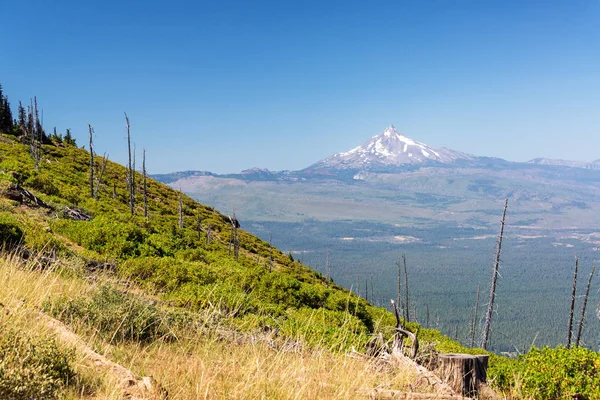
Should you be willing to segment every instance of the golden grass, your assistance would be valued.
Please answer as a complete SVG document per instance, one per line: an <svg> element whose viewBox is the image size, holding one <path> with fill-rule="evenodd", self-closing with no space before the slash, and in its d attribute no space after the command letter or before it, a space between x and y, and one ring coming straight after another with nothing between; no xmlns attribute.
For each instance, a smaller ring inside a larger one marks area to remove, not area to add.
<svg viewBox="0 0 600 400"><path fill-rule="evenodd" d="M403 365L391 366L380 361L352 355L336 353L317 347L287 345L280 338L275 347L266 335L243 335L244 340L216 334L209 329L206 333L192 338L188 335L176 342L157 341L149 345L134 343L120 343L113 346L102 342L98 336L83 338L111 359L141 376L153 376L169 393L169 399L344 399L367 398L370 390L376 388L395 389L409 391L427 391L429 387L416 385L417 372ZM2 323L9 323L41 336L53 334L36 317L43 302L62 296L74 298L90 290L92 283L67 273L29 268L15 257L0 258L0 301L10 313L2 317ZM119 399L121 395L110 376L98 374L79 354L72 360L78 375L77 381L63 394L66 399ZM90 332L94 329L79 329L78 332Z"/></svg>

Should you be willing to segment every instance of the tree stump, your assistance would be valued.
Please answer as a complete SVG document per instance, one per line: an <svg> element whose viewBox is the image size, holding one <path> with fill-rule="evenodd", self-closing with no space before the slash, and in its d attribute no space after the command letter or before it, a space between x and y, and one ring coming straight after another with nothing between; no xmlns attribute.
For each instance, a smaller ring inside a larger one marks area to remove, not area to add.
<svg viewBox="0 0 600 400"><path fill-rule="evenodd" d="M485 383L487 374L488 355L450 354L441 354L438 356L439 362L439 374L440 378L458 393L469 396L477 394L481 384Z"/></svg>

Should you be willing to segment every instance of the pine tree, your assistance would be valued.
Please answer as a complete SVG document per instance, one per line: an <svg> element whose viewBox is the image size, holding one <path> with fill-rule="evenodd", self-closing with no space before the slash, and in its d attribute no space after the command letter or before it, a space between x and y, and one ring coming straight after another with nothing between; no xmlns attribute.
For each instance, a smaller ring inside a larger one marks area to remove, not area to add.
<svg viewBox="0 0 600 400"><path fill-rule="evenodd" d="M70 129L66 129L66 132L63 141L65 144L73 146L76 146L76 140L72 137Z"/></svg>
<svg viewBox="0 0 600 400"><path fill-rule="evenodd" d="M11 110L9 102L7 97L3 95L2 85L0 83L0 133L12 133L13 129L13 119Z"/></svg>
<svg viewBox="0 0 600 400"><path fill-rule="evenodd" d="M24 107L22 105L21 101L19 101L18 112L18 124L19 128L24 129L26 125L26 115Z"/></svg>

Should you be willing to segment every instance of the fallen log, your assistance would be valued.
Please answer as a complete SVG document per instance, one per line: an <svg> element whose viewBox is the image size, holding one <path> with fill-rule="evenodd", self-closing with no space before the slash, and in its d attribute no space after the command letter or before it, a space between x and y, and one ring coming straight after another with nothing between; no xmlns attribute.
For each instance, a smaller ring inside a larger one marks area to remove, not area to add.
<svg viewBox="0 0 600 400"><path fill-rule="evenodd" d="M7 190L6 197L15 201L19 201L22 205L26 200L34 206L46 208L50 210L54 210L54 207L48 204L18 184L16 184Z"/></svg>
<svg viewBox="0 0 600 400"><path fill-rule="evenodd" d="M79 210L73 209L67 206L65 206L62 211L64 216L70 218L74 220L84 221L88 221L92 218L88 215Z"/></svg>

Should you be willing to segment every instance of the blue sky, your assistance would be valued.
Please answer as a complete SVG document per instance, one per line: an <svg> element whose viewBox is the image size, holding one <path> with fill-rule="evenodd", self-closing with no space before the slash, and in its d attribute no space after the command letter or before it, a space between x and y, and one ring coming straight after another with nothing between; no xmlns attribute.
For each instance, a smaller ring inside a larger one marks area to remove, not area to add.
<svg viewBox="0 0 600 400"><path fill-rule="evenodd" d="M391 124L410 137L433 146L519 161L540 157L587 160L600 159L600 1L586 1L310 1L96 1L23 1L0 0L0 24L3 34L0 81L15 110L18 99L26 101L35 94L43 111L46 130L70 128L81 146L86 140L88 122L96 128L96 152L108 152L112 160L126 162L124 110L128 112L137 149L147 148L149 172L156 173L193 169L224 173L255 167L274 169L300 169L331 154L355 147Z"/></svg>

